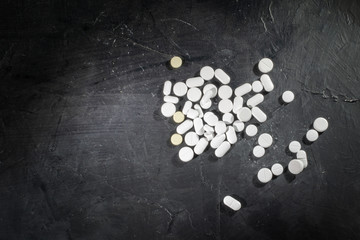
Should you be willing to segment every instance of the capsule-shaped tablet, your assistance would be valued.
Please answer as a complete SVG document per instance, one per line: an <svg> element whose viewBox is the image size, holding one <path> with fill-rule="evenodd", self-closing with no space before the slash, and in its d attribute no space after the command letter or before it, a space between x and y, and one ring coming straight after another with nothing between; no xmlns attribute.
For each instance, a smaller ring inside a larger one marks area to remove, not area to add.
<svg viewBox="0 0 360 240"><path fill-rule="evenodd" d="M215 149L219 147L220 146L222 142L224 142L226 137L224 133L222 134L217 135L211 140L210 144L211 148Z"/></svg>
<svg viewBox="0 0 360 240"><path fill-rule="evenodd" d="M231 144L233 144L237 142L237 138L235 130L232 126L229 126L227 131L226 134L227 141Z"/></svg>
<svg viewBox="0 0 360 240"><path fill-rule="evenodd" d="M206 132L205 131L204 136L206 139L206 140L210 142L214 137L215 136L213 132Z"/></svg>
<svg viewBox="0 0 360 240"><path fill-rule="evenodd" d="M233 123L234 121L234 115L230 113L225 113L224 115L223 113L222 119L224 123L228 125Z"/></svg>
<svg viewBox="0 0 360 240"><path fill-rule="evenodd" d="M183 134L190 130L193 126L193 121L192 121L188 119L186 120L179 125L178 126L176 130L178 132L176 133Z"/></svg>
<svg viewBox="0 0 360 240"><path fill-rule="evenodd" d="M240 97L248 93L252 90L252 85L248 83L246 83L236 88L235 91L234 90L236 96Z"/></svg>
<svg viewBox="0 0 360 240"><path fill-rule="evenodd" d="M182 112L184 115L187 115L187 113L192 106L192 102L190 101L186 101L183 107Z"/></svg>
<svg viewBox="0 0 360 240"><path fill-rule="evenodd" d="M274 89L274 85L271 79L268 74L263 74L260 78L260 80L264 87L265 91L270 92Z"/></svg>
<svg viewBox="0 0 360 240"><path fill-rule="evenodd" d="M237 117L240 121L245 122L249 121L251 119L252 113L250 109L246 107L243 107L238 110Z"/></svg>
<svg viewBox="0 0 360 240"><path fill-rule="evenodd" d="M223 70L218 68L218 69L215 70L215 75L216 79L217 79L223 84L228 84L230 81L230 76L226 74Z"/></svg>
<svg viewBox="0 0 360 240"><path fill-rule="evenodd" d="M219 158L223 157L229 150L231 146L231 144L227 141L223 141L225 142L222 142L220 146L215 150L215 156Z"/></svg>
<svg viewBox="0 0 360 240"><path fill-rule="evenodd" d="M207 124L211 126L216 126L214 125L218 122L218 118L214 113L210 112L206 112L204 115L204 120Z"/></svg>
<svg viewBox="0 0 360 240"><path fill-rule="evenodd" d="M196 133L196 134L200 136L204 134L204 128L203 130L204 125L203 124L203 120L200 118L195 118L193 121L194 129Z"/></svg>
<svg viewBox="0 0 360 240"><path fill-rule="evenodd" d="M187 113L187 117L191 119L194 119L198 117L199 116L199 112L197 110L193 109L189 109Z"/></svg>
<svg viewBox="0 0 360 240"><path fill-rule="evenodd" d="M164 83L163 90L163 94L166 96L170 94L171 92L172 85L171 81L165 81Z"/></svg>
<svg viewBox="0 0 360 240"><path fill-rule="evenodd" d="M186 80L186 84L189 88L198 87L202 86L204 83L204 79L200 77L192 77L194 78L190 78Z"/></svg>
<svg viewBox="0 0 360 240"><path fill-rule="evenodd" d="M239 96L238 96L234 98L233 103L233 108L232 112L235 114L237 114L239 109L243 107L243 98Z"/></svg>
<svg viewBox="0 0 360 240"><path fill-rule="evenodd" d="M262 94L258 93L247 100L247 106L251 108L255 107L256 106L262 102L264 101L264 96Z"/></svg>
<svg viewBox="0 0 360 240"><path fill-rule="evenodd" d="M194 150L195 154L199 155L202 154L208 145L208 143L209 143L207 139L203 137L204 138L201 138L194 148Z"/></svg>
<svg viewBox="0 0 360 240"><path fill-rule="evenodd" d="M261 122L261 123L266 121L267 119L267 115L258 107L253 107L251 110L252 116L254 116L254 117L257 121Z"/></svg>
<svg viewBox="0 0 360 240"><path fill-rule="evenodd" d="M204 131L208 133L214 133L214 128L210 126L207 124L205 124L204 127Z"/></svg>
<svg viewBox="0 0 360 240"><path fill-rule="evenodd" d="M241 207L241 203L237 200L234 198L230 196L225 196L227 197L224 197L223 201L224 205L225 205L234 211L238 211Z"/></svg>
<svg viewBox="0 0 360 240"><path fill-rule="evenodd" d="M163 100L165 101L163 102L167 102L171 103L176 104L179 102L179 98L174 96L164 96Z"/></svg>
<svg viewBox="0 0 360 240"><path fill-rule="evenodd" d="M199 117L202 118L203 118L203 111L200 105L199 104L195 104L194 107L194 109L198 111L199 113Z"/></svg>
<svg viewBox="0 0 360 240"><path fill-rule="evenodd" d="M301 160L303 162L304 166L305 169L308 165L307 155L305 151L303 150L301 150L297 152L296 155L297 159Z"/></svg>

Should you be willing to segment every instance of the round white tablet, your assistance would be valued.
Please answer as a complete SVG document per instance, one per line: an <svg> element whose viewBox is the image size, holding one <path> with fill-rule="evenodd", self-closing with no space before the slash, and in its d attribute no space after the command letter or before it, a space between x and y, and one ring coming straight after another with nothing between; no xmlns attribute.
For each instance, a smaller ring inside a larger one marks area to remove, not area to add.
<svg viewBox="0 0 360 240"><path fill-rule="evenodd" d="M319 136L318 132L316 130L312 129L310 129L306 134L306 138L308 141L313 142L317 140Z"/></svg>
<svg viewBox="0 0 360 240"><path fill-rule="evenodd" d="M267 58L263 58L263 60L262 58L258 64L258 67L261 72L266 73L270 72L273 68L273 63L271 59Z"/></svg>
<svg viewBox="0 0 360 240"><path fill-rule="evenodd" d="M291 143L290 141L289 147L288 145L290 152L295 153L296 153L301 150L301 146L300 142L296 141L292 141Z"/></svg>
<svg viewBox="0 0 360 240"><path fill-rule="evenodd" d="M220 112L225 113L226 113L230 112L233 108L233 104L231 100L229 99L222 99L218 104L218 108Z"/></svg>
<svg viewBox="0 0 360 240"><path fill-rule="evenodd" d="M219 119L218 118L213 112L207 112L205 113L203 118L206 123L211 126L215 126Z"/></svg>
<svg viewBox="0 0 360 240"><path fill-rule="evenodd" d="M204 80L208 81L212 79L214 77L215 73L214 69L212 67L208 66L204 66L200 71L200 75Z"/></svg>
<svg viewBox="0 0 360 240"><path fill-rule="evenodd" d="M258 80L257 80L253 82L252 85L252 90L256 93L258 93L262 91L263 90L263 86L261 82Z"/></svg>
<svg viewBox="0 0 360 240"><path fill-rule="evenodd" d="M258 158L259 158L263 156L264 156L265 152L265 149L262 147L258 145L254 147L253 150L253 155Z"/></svg>
<svg viewBox="0 0 360 240"><path fill-rule="evenodd" d="M267 133L264 133L259 136L258 141L259 145L265 148L267 148L271 146L273 142L273 139L271 135Z"/></svg>
<svg viewBox="0 0 360 240"><path fill-rule="evenodd" d="M258 180L263 183L267 183L268 182L272 179L273 175L270 169L266 168L261 168L263 169L260 169L257 175Z"/></svg>
<svg viewBox="0 0 360 240"><path fill-rule="evenodd" d="M189 147L182 147L179 152L179 157L181 161L186 162L187 162L193 159L194 155L194 151Z"/></svg>
<svg viewBox="0 0 360 240"><path fill-rule="evenodd" d="M164 103L161 108L161 113L166 117L170 117L174 115L176 111L176 108L174 104L172 103L167 103L169 102L165 103Z"/></svg>
<svg viewBox="0 0 360 240"><path fill-rule="evenodd" d="M237 121L234 121L233 126L236 132L240 132L244 130L245 124L239 120L235 120Z"/></svg>
<svg viewBox="0 0 360 240"><path fill-rule="evenodd" d="M207 91L211 91L211 93L212 93L210 97L212 98L216 96L218 91L216 86L214 84L208 83L210 84L206 84L203 88L203 95L204 93L204 96Z"/></svg>
<svg viewBox="0 0 360 240"><path fill-rule="evenodd" d="M315 120L313 124L314 129L319 132L325 132L323 131L327 130L328 126L328 122L325 118L321 117L320 117L316 119Z"/></svg>
<svg viewBox="0 0 360 240"><path fill-rule="evenodd" d="M249 121L251 119L252 113L250 109L246 107L243 107L238 110L237 117L240 121L245 122Z"/></svg>
<svg viewBox="0 0 360 240"><path fill-rule="evenodd" d="M205 102L201 101L200 100L200 104L201 108L205 109L209 109L211 107L212 103L212 101L210 100Z"/></svg>
<svg viewBox="0 0 360 240"><path fill-rule="evenodd" d="M297 159L294 159L290 161L288 165L288 169L290 173L294 174L298 174L302 172L304 168L304 165L302 161Z"/></svg>
<svg viewBox="0 0 360 240"><path fill-rule="evenodd" d="M191 102L196 102L200 100L202 95L202 93L200 89L198 88L190 88L187 93L187 96L188 100L193 101Z"/></svg>
<svg viewBox="0 0 360 240"><path fill-rule="evenodd" d="M256 135L258 131L258 129L255 125L251 124L247 126L245 130L246 134L251 137Z"/></svg>
<svg viewBox="0 0 360 240"><path fill-rule="evenodd" d="M271 170L273 174L273 175L278 176L282 174L284 170L283 166L281 164L277 163L276 163L272 165Z"/></svg>
<svg viewBox="0 0 360 240"><path fill-rule="evenodd" d="M231 113L225 113L224 115L223 113L222 119L226 124L230 124L234 122L234 115Z"/></svg>
<svg viewBox="0 0 360 240"><path fill-rule="evenodd" d="M175 83L173 87L173 91L176 96L181 97L186 95L188 89L187 85L183 82L179 82Z"/></svg>
<svg viewBox="0 0 360 240"><path fill-rule="evenodd" d="M186 133L184 140L186 144L186 145L191 146L191 147L196 145L198 143L199 139L199 137L195 132L191 131L191 132Z"/></svg>
<svg viewBox="0 0 360 240"><path fill-rule="evenodd" d="M224 124L226 123L222 121L218 121L215 126L215 131L218 135L226 132L227 128L226 124Z"/></svg>
<svg viewBox="0 0 360 240"><path fill-rule="evenodd" d="M227 85L225 85L221 86L218 90L218 96L222 99L228 99L232 96L233 92L233 91L231 87Z"/></svg>
<svg viewBox="0 0 360 240"><path fill-rule="evenodd" d="M289 103L293 101L295 96L294 97L294 93L291 91L285 91L282 95L282 99L285 103Z"/></svg>

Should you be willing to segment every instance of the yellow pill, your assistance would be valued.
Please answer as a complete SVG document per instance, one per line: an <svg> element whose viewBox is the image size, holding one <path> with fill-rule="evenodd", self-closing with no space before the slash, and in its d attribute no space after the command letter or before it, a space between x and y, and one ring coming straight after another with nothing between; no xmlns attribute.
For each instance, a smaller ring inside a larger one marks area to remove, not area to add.
<svg viewBox="0 0 360 240"><path fill-rule="evenodd" d="M174 133L171 137L171 143L175 146L180 145L182 143L183 139L183 138L180 134Z"/></svg>
<svg viewBox="0 0 360 240"><path fill-rule="evenodd" d="M175 56L170 60L170 64L172 68L179 68L182 64L182 59L180 57L176 56Z"/></svg>
<svg viewBox="0 0 360 240"><path fill-rule="evenodd" d="M173 120L175 123L179 123L183 122L185 118L184 114L180 111L177 111L173 116Z"/></svg>

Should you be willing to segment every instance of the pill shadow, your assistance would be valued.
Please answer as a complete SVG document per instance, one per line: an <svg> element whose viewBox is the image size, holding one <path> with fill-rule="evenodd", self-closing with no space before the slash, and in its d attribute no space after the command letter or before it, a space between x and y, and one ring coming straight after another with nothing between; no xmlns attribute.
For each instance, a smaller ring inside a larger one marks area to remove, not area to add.
<svg viewBox="0 0 360 240"><path fill-rule="evenodd" d="M287 155L293 158L294 157L294 153L291 152L289 148L289 146L286 146L285 150L284 151L286 154Z"/></svg>
<svg viewBox="0 0 360 240"><path fill-rule="evenodd" d="M208 160L211 162L216 162L221 158L216 157L215 152L214 154L214 150L208 157Z"/></svg>
<svg viewBox="0 0 360 240"><path fill-rule="evenodd" d="M176 154L172 156L171 161L175 167L180 168L184 167L187 163L191 162L192 160L188 162L183 162L179 159L178 154Z"/></svg>
<svg viewBox="0 0 360 240"><path fill-rule="evenodd" d="M153 113L153 119L157 121L164 121L165 118L162 116L161 111L160 109L156 109Z"/></svg>
<svg viewBox="0 0 360 240"><path fill-rule="evenodd" d="M305 134L302 139L302 141L304 144L309 146L313 144L313 142L311 142L308 140L307 139Z"/></svg>
<svg viewBox="0 0 360 240"><path fill-rule="evenodd" d="M253 185L257 188L261 188L265 186L266 184L267 183L263 183L258 180L257 175L256 173L253 177L252 181Z"/></svg>
<svg viewBox="0 0 360 240"><path fill-rule="evenodd" d="M283 173L278 176L277 176L273 174L272 180L274 180L278 178L285 173L285 170L286 166L285 162L275 162L277 163L281 165L282 165L284 170L283 169ZM268 168L271 169L271 167Z"/></svg>
<svg viewBox="0 0 360 240"><path fill-rule="evenodd" d="M285 106L289 104L290 103L285 103L282 98L282 96L281 94L278 98L278 102L280 105L284 105Z"/></svg>
<svg viewBox="0 0 360 240"><path fill-rule="evenodd" d="M253 72L255 75L260 77L263 73L261 72L260 71L258 67L258 63L256 63L253 68Z"/></svg>
<svg viewBox="0 0 360 240"><path fill-rule="evenodd" d="M285 178L285 180L289 183L293 182L296 178L296 176L294 174L290 173L287 166L284 168L284 172L283 174Z"/></svg>

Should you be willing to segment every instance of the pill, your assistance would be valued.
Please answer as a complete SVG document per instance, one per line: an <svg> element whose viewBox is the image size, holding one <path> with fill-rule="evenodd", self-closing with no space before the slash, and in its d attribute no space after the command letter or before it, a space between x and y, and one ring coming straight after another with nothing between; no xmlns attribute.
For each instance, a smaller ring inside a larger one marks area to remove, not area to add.
<svg viewBox="0 0 360 240"><path fill-rule="evenodd" d="M195 146L198 142L199 141L199 137L195 132L191 131L187 133L186 134L184 138L185 144L186 144L191 147Z"/></svg>
<svg viewBox="0 0 360 240"><path fill-rule="evenodd" d="M174 84L173 89L174 94L179 97L185 96L187 92L188 88L184 82L178 82Z"/></svg>
<svg viewBox="0 0 360 240"><path fill-rule="evenodd" d="M212 101L210 100L206 102L200 101L200 105L202 108L203 109L209 109L211 107L212 103Z"/></svg>
<svg viewBox="0 0 360 240"><path fill-rule="evenodd" d="M189 147L185 146L186 147L182 147L179 152L179 157L181 161L186 162L187 162L193 159L194 155L194 151Z"/></svg>
<svg viewBox="0 0 360 240"><path fill-rule="evenodd" d="M223 122L228 125L233 123L234 121L234 115L230 113L224 113L222 117Z"/></svg>
<svg viewBox="0 0 360 240"><path fill-rule="evenodd" d="M226 137L224 133L223 134L219 134L214 137L211 141L210 144L211 148L215 149L219 147L220 146L222 142L224 142Z"/></svg>
<svg viewBox="0 0 360 240"><path fill-rule="evenodd" d="M263 183L267 183L267 182L271 181L271 180L273 176L273 175L270 169L266 168L263 168L259 170L257 176L258 180Z"/></svg>
<svg viewBox="0 0 360 240"><path fill-rule="evenodd" d="M218 68L218 69L215 70L215 75L216 79L217 79L223 84L228 84L230 81L230 76L226 74L223 70Z"/></svg>
<svg viewBox="0 0 360 240"><path fill-rule="evenodd" d="M325 131L326 129L327 131L328 126L328 122L325 118L321 117L317 118L316 118L313 124L314 129L319 132L320 132L320 133Z"/></svg>
<svg viewBox="0 0 360 240"><path fill-rule="evenodd" d="M264 101L264 96L262 94L258 93L247 100L247 106L251 108L255 107L256 106L262 102Z"/></svg>
<svg viewBox="0 0 360 240"><path fill-rule="evenodd" d="M171 92L172 85L171 81L165 81L164 83L163 90L163 94L166 96L170 94Z"/></svg>
<svg viewBox="0 0 360 240"><path fill-rule="evenodd" d="M175 146L177 146L181 144L183 140L183 138L180 134L174 133L171 137L170 142L171 140L171 143Z"/></svg>
<svg viewBox="0 0 360 240"><path fill-rule="evenodd" d="M260 80L265 90L265 91L270 92L274 89L274 85L271 79L268 74L263 74L260 78Z"/></svg>
<svg viewBox="0 0 360 240"><path fill-rule="evenodd" d="M170 64L172 68L179 68L182 64L182 59L180 57L176 56L175 55L172 59L171 57Z"/></svg>
<svg viewBox="0 0 360 240"><path fill-rule="evenodd" d="M298 151L296 155L297 159L301 160L303 162L304 166L305 169L308 165L307 155L305 151L303 150L299 150L301 151Z"/></svg>
<svg viewBox="0 0 360 240"><path fill-rule="evenodd" d="M244 130L245 124L239 120L235 120L237 121L234 121L233 126L236 132L240 132Z"/></svg>
<svg viewBox="0 0 360 240"><path fill-rule="evenodd" d="M193 121L192 121L188 119L186 120L179 125L178 126L176 129L176 132L179 134L183 134L190 130L193 126Z"/></svg>
<svg viewBox="0 0 360 240"><path fill-rule="evenodd" d="M262 155L263 157L265 153L265 149L261 146L258 145L254 147L253 150L253 155L258 158L262 157Z"/></svg>
<svg viewBox="0 0 360 240"><path fill-rule="evenodd" d="M282 99L285 103L289 103L293 101L294 99L294 93L291 91L285 91L282 95Z"/></svg>
<svg viewBox="0 0 360 240"><path fill-rule="evenodd" d="M231 146L231 144L227 141L225 141L221 143L219 147L215 150L215 156L219 158L223 157L229 150Z"/></svg>
<svg viewBox="0 0 360 240"><path fill-rule="evenodd" d="M292 143L291 141L288 147L290 151L290 152L295 153L296 153L301 150L301 146L300 142L296 141L292 141Z"/></svg>
<svg viewBox="0 0 360 240"><path fill-rule="evenodd" d="M318 132L316 130L312 129L310 129L306 134L306 139L311 142L313 142L317 140L319 136Z"/></svg>
<svg viewBox="0 0 360 240"><path fill-rule="evenodd" d="M232 88L231 87L227 85L224 85L220 87L218 91L218 96L222 99L228 99L232 96L233 92Z"/></svg>
<svg viewBox="0 0 360 240"><path fill-rule="evenodd" d="M220 121L218 121L215 126L215 131L218 135L226 132L227 131L227 127L225 123L226 122Z"/></svg>
<svg viewBox="0 0 360 240"><path fill-rule="evenodd" d="M234 198L230 196L225 196L223 200L224 205L225 205L234 211L238 211L241 207L241 203L237 200Z"/></svg>
<svg viewBox="0 0 360 240"><path fill-rule="evenodd" d="M214 76L215 73L213 68L209 66L203 66L205 67L201 68L200 72L200 76L206 81L207 81L211 80Z"/></svg>
<svg viewBox="0 0 360 240"><path fill-rule="evenodd" d="M186 101L183 107L182 112L184 115L187 115L187 113L192 106L192 102L190 101Z"/></svg>
<svg viewBox="0 0 360 240"><path fill-rule="evenodd" d="M210 132L206 132L205 131L204 136L207 140L207 141L211 141L214 137L215 136L213 132L209 133Z"/></svg>
<svg viewBox="0 0 360 240"><path fill-rule="evenodd" d="M267 119L267 115L258 107L253 107L251 110L252 116L254 116L254 117L257 121L261 122L261 123L266 121Z"/></svg>
<svg viewBox="0 0 360 240"><path fill-rule="evenodd" d="M202 154L208 145L208 143L209 143L207 139L203 137L203 138L200 139L194 148L194 150L195 154L199 155Z"/></svg>
<svg viewBox="0 0 360 240"><path fill-rule="evenodd" d="M199 135L199 136L204 134L204 127L203 120L200 118L195 118L193 121L194 129L197 135Z"/></svg>
<svg viewBox="0 0 360 240"><path fill-rule="evenodd" d="M239 96L240 97L248 93L252 90L252 85L248 83L246 83L236 88L234 92L236 96Z"/></svg>
<svg viewBox="0 0 360 240"><path fill-rule="evenodd" d="M273 139L271 135L267 133L263 133L259 136L258 140L258 144L264 148L267 148L271 146L273 142Z"/></svg>
<svg viewBox="0 0 360 240"><path fill-rule="evenodd" d="M233 144L237 142L237 138L236 133L233 127L231 126L229 126L227 132L226 130L226 135L227 141L231 144Z"/></svg>
<svg viewBox="0 0 360 240"><path fill-rule="evenodd" d="M174 96L164 96L163 100L165 101L163 102L167 102L171 103L176 104L179 102L179 98Z"/></svg>
<svg viewBox="0 0 360 240"><path fill-rule="evenodd" d="M207 133L214 133L214 128L206 124L204 126L204 131Z"/></svg>
<svg viewBox="0 0 360 240"><path fill-rule="evenodd" d="M215 126L218 121L218 118L214 113L210 112L206 112L204 115L204 120L207 124L211 126Z"/></svg>
<svg viewBox="0 0 360 240"><path fill-rule="evenodd" d="M209 90L211 94L210 93L210 98L212 98L216 97L217 93L217 88L214 84L208 83L210 84L206 84L203 88L203 92L204 96Z"/></svg>
<svg viewBox="0 0 360 240"><path fill-rule="evenodd" d="M240 121L245 122L249 121L251 119L252 113L250 109L246 107L243 107L238 110L237 117Z"/></svg>
<svg viewBox="0 0 360 240"><path fill-rule="evenodd" d="M202 86L204 83L204 79L200 77L192 77L194 78L190 78L186 80L186 84L189 88L198 87Z"/></svg>
<svg viewBox="0 0 360 240"><path fill-rule="evenodd" d="M250 124L246 127L245 131L247 135L251 137L256 135L258 131L258 129L255 125L251 124Z"/></svg>
<svg viewBox="0 0 360 240"><path fill-rule="evenodd" d="M198 111L199 113L199 117L202 118L203 118L203 111L200 105L199 104L195 104L194 107L194 109Z"/></svg>
<svg viewBox="0 0 360 240"><path fill-rule="evenodd" d="M273 174L273 175L278 176L282 174L284 170L283 166L281 164L277 163L276 163L272 165L271 170Z"/></svg>
<svg viewBox="0 0 360 240"><path fill-rule="evenodd" d="M238 96L234 98L233 103L233 110L232 110L234 114L237 114L239 109L243 107L243 98L239 96Z"/></svg>
<svg viewBox="0 0 360 240"><path fill-rule="evenodd" d="M194 119L198 117L199 116L199 112L197 110L193 109L189 109L187 113L187 117L191 119Z"/></svg>
<svg viewBox="0 0 360 240"><path fill-rule="evenodd" d="M164 103L161 108L161 112L165 117L169 117L173 116L176 111L176 108L174 104L172 103L170 103L166 102L168 103Z"/></svg>
<svg viewBox="0 0 360 240"><path fill-rule="evenodd" d="M252 85L252 91L256 93L260 93L263 89L263 87L262 83L258 80L257 80L253 82Z"/></svg>
<svg viewBox="0 0 360 240"><path fill-rule="evenodd" d="M220 112L224 113L228 113L228 112L232 111L233 107L233 104L231 100L229 99L222 99L218 104L218 108Z"/></svg>
<svg viewBox="0 0 360 240"><path fill-rule="evenodd" d="M271 59L267 58L264 58L260 60L258 64L258 67L261 72L266 73L270 72L273 68L273 63Z"/></svg>
<svg viewBox="0 0 360 240"><path fill-rule="evenodd" d="M290 161L288 165L288 169L290 173L295 174L295 175L301 173L303 171L304 167L304 165L302 161L297 159L294 159Z"/></svg>
<svg viewBox="0 0 360 240"><path fill-rule="evenodd" d="M185 116L184 115L181 111L177 111L173 116L173 121L176 123L180 123L184 121L185 120Z"/></svg>
<svg viewBox="0 0 360 240"><path fill-rule="evenodd" d="M202 93L200 89L198 88L190 88L187 93L187 96L188 100L193 101L191 102L196 102L200 100L202 95Z"/></svg>

